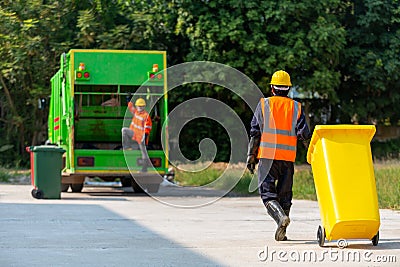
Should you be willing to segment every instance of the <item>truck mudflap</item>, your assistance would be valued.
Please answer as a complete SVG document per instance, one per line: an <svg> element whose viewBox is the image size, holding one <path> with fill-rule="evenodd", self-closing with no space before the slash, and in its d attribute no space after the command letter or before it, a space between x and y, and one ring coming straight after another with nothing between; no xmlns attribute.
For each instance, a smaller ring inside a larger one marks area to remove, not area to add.
<svg viewBox="0 0 400 267"><path fill-rule="evenodd" d="M142 191L149 193L157 193L161 184L163 180L163 178L160 174L156 173L134 173L132 179L132 187L135 192Z"/></svg>

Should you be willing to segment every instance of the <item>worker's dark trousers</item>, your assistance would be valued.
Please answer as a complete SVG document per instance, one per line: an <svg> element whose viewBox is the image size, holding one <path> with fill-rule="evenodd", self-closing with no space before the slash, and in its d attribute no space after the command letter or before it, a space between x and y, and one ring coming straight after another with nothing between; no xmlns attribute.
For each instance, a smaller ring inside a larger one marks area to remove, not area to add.
<svg viewBox="0 0 400 267"><path fill-rule="evenodd" d="M281 206L283 210L289 210L292 204L292 190L294 170L294 164L293 162L278 160L260 159L258 168L259 188L259 192L262 200L264 204L271 200L277 200Z"/></svg>

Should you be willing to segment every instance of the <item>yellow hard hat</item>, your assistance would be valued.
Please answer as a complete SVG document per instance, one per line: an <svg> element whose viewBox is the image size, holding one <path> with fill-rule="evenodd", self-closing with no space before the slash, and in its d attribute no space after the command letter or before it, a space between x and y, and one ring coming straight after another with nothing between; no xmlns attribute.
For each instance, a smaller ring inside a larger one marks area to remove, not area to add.
<svg viewBox="0 0 400 267"><path fill-rule="evenodd" d="M135 103L135 106L146 106L146 103L144 99L142 98L138 98Z"/></svg>
<svg viewBox="0 0 400 267"><path fill-rule="evenodd" d="M292 86L290 79L290 75L286 72L282 70L278 70L280 71L276 71L272 76L270 84L272 85L285 86Z"/></svg>

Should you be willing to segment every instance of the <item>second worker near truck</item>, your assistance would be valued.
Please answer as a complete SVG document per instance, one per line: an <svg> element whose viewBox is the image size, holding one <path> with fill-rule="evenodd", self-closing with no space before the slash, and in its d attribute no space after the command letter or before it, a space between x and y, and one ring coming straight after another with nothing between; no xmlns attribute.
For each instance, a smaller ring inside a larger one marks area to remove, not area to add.
<svg viewBox="0 0 400 267"><path fill-rule="evenodd" d="M276 222L278 226L275 233L275 241L281 241L287 240L286 233L286 229L290 222L289 214L292 203L292 192L294 169L294 162L296 157L297 139L305 141L311 138L311 134L308 126L300 103L288 97L289 88L292 86L289 74L283 70L279 70L273 74L270 84L273 96L266 98L262 98L257 106L251 122L250 138L247 162L247 168L253 173L256 165L258 162L258 177L259 193L268 213Z"/></svg>
<svg viewBox="0 0 400 267"><path fill-rule="evenodd" d="M133 115L131 123L129 127L123 127L121 131L122 131L122 145L124 150L128 150L132 149L135 142L137 143L141 151L142 155L142 172L147 172L147 168L150 163L146 148L148 141L148 137L152 128L152 122L148 112L145 110L146 104L145 100L142 98L138 98L135 102L135 108L132 102L128 100L128 108L132 115Z"/></svg>

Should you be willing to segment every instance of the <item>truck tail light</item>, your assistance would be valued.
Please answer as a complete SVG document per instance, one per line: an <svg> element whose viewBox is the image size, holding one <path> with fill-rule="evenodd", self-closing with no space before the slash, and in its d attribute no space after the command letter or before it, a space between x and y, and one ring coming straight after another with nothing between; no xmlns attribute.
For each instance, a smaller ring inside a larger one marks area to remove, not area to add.
<svg viewBox="0 0 400 267"><path fill-rule="evenodd" d="M161 167L162 160L160 159L162 158L150 158L150 160L152 163L154 167Z"/></svg>
<svg viewBox="0 0 400 267"><path fill-rule="evenodd" d="M78 69L80 70L78 71L82 71L85 70L85 64L81 62L79 65Z"/></svg>
<svg viewBox="0 0 400 267"><path fill-rule="evenodd" d="M76 80L82 81L86 81L90 79L90 73L86 67L84 63L81 62L78 67L78 68L75 73L75 76Z"/></svg>
<svg viewBox="0 0 400 267"><path fill-rule="evenodd" d="M157 82L162 81L163 77L163 74L162 73L158 73L159 71L159 69L158 64L153 64L153 66L152 71L150 71L146 74L148 74L148 79L153 80L151 81L155 81Z"/></svg>
<svg viewBox="0 0 400 267"><path fill-rule="evenodd" d="M158 72L158 64L153 64L153 68L152 71L154 72Z"/></svg>
<svg viewBox="0 0 400 267"><path fill-rule="evenodd" d="M94 166L94 157L78 157L77 160L77 165L80 166Z"/></svg>

